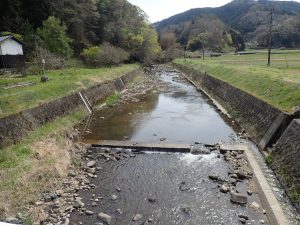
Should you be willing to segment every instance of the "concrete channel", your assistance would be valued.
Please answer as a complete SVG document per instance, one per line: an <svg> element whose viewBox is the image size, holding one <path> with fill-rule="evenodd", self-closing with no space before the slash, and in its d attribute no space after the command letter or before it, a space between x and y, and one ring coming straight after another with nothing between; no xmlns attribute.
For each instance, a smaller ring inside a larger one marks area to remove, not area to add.
<svg viewBox="0 0 300 225"><path fill-rule="evenodd" d="M112 224L120 225L129 224L185 224L190 225L229 224L263 224L280 225L297 224L297 220L291 218L282 206L265 177L265 173L257 162L248 141L245 141L244 134L232 119L227 116L223 107L210 99L191 85L184 81L181 73L173 69L155 68L149 83L153 90L143 95L137 99L126 93L122 104L98 112L94 112L85 131L82 135L83 141L92 145L91 151L86 160L94 159L102 170L92 182L97 186L92 192L83 190L78 193L84 200L86 204L86 210L100 211L112 218ZM87 218L83 210L77 210L71 216L70 220L76 224L86 220L85 224L96 224L99 219L96 215ZM249 199L246 205L234 204L230 202L237 192ZM94 201L94 195L101 197L101 204L93 208L90 203ZM244 170L247 175L234 179L238 170ZM144 85L137 87L138 91L150 88ZM117 185L119 191L114 190ZM127 104L128 99L133 101ZM119 154L127 156L122 158Z"/></svg>

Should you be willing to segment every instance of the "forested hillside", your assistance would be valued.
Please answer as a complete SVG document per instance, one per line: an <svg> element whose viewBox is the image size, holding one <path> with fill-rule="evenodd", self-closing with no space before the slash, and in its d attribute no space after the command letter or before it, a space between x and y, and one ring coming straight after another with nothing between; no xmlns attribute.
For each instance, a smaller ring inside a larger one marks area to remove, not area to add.
<svg viewBox="0 0 300 225"><path fill-rule="evenodd" d="M130 4L125 0L26 0L1 0L0 5L0 31L2 35L13 33L24 42L27 55L33 55L37 43L52 53L67 57L72 55L84 57L86 62L93 64L98 60L103 63L103 58L109 58L103 51L122 56L122 60L127 60L145 62L155 59L160 52L160 48L157 39L157 34L155 30L149 26L144 12L139 8ZM102 54L101 60L94 56Z"/></svg>
<svg viewBox="0 0 300 225"><path fill-rule="evenodd" d="M195 35L195 21L202 20L202 24L206 17L207 18L215 17L215 20L220 20L225 28L225 32L233 34L232 38L236 45L242 46L241 36L250 47L267 47L267 33L270 20L270 13L273 12L273 47L300 48L300 3L289 1L273 1L261 0L257 1L253 0L234 0L228 4L217 8L204 8L192 9L183 13L176 15L155 24L156 27L159 33L174 32L179 41L183 44L187 44ZM182 35L182 28L184 31L184 35ZM212 22L208 20L208 24ZM236 39L240 40L237 43Z"/></svg>

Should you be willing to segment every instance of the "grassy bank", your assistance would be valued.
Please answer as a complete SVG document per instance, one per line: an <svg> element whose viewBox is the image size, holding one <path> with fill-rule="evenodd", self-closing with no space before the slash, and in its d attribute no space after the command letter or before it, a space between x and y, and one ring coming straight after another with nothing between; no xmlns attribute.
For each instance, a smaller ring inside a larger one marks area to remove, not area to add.
<svg viewBox="0 0 300 225"><path fill-rule="evenodd" d="M77 112L68 116L58 119L39 128L32 132L18 144L12 146L5 149L1 149L0 154L0 218L6 218L9 214L14 215L35 201L38 193L49 188L58 188L53 186L57 178L65 176L68 169L71 163L70 149L73 143L62 134L69 130L87 115L83 112Z"/></svg>
<svg viewBox="0 0 300 225"><path fill-rule="evenodd" d="M204 60L200 59L177 59L173 62L187 66L202 72L206 72L210 75L215 77L243 90L259 98L284 111L292 111L294 106L300 106L300 51L277 51L272 56L272 64L269 68L266 64L267 54L263 51L256 54L250 55L241 55L227 54L220 57L213 58L209 57Z"/></svg>
<svg viewBox="0 0 300 225"><path fill-rule="evenodd" d="M124 65L116 67L106 68L96 68L92 69L86 68L70 68L48 72L45 74L49 77L50 81L45 83L40 83L40 77L31 75L21 78L14 78L7 76L0 76L0 118L12 114L19 112L25 109L34 107L38 105L61 97L78 90L90 87L103 82L111 80L126 73L138 68L138 64L132 64L128 65ZM36 82L36 85L9 89L6 90L3 88L13 84L27 81Z"/></svg>

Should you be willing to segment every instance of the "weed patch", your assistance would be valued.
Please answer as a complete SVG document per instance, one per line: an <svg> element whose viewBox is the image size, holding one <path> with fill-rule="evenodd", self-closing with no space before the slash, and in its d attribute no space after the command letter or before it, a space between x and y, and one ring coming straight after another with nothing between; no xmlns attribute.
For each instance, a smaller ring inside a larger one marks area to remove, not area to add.
<svg viewBox="0 0 300 225"><path fill-rule="evenodd" d="M120 99L120 95L118 94L115 94L108 96L106 100L106 105L110 107L114 106L119 100Z"/></svg>

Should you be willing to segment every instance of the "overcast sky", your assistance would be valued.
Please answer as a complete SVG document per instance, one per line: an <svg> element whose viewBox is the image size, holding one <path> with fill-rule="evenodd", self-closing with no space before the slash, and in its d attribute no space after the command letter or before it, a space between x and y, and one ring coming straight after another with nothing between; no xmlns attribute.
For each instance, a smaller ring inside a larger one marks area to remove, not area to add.
<svg viewBox="0 0 300 225"><path fill-rule="evenodd" d="M156 22L169 17L178 13L186 11L192 8L212 7L216 7L224 5L232 1L230 0L127 0L131 3L138 6L145 11L148 15L151 22ZM297 0L297 2L300 2L300 0Z"/></svg>

